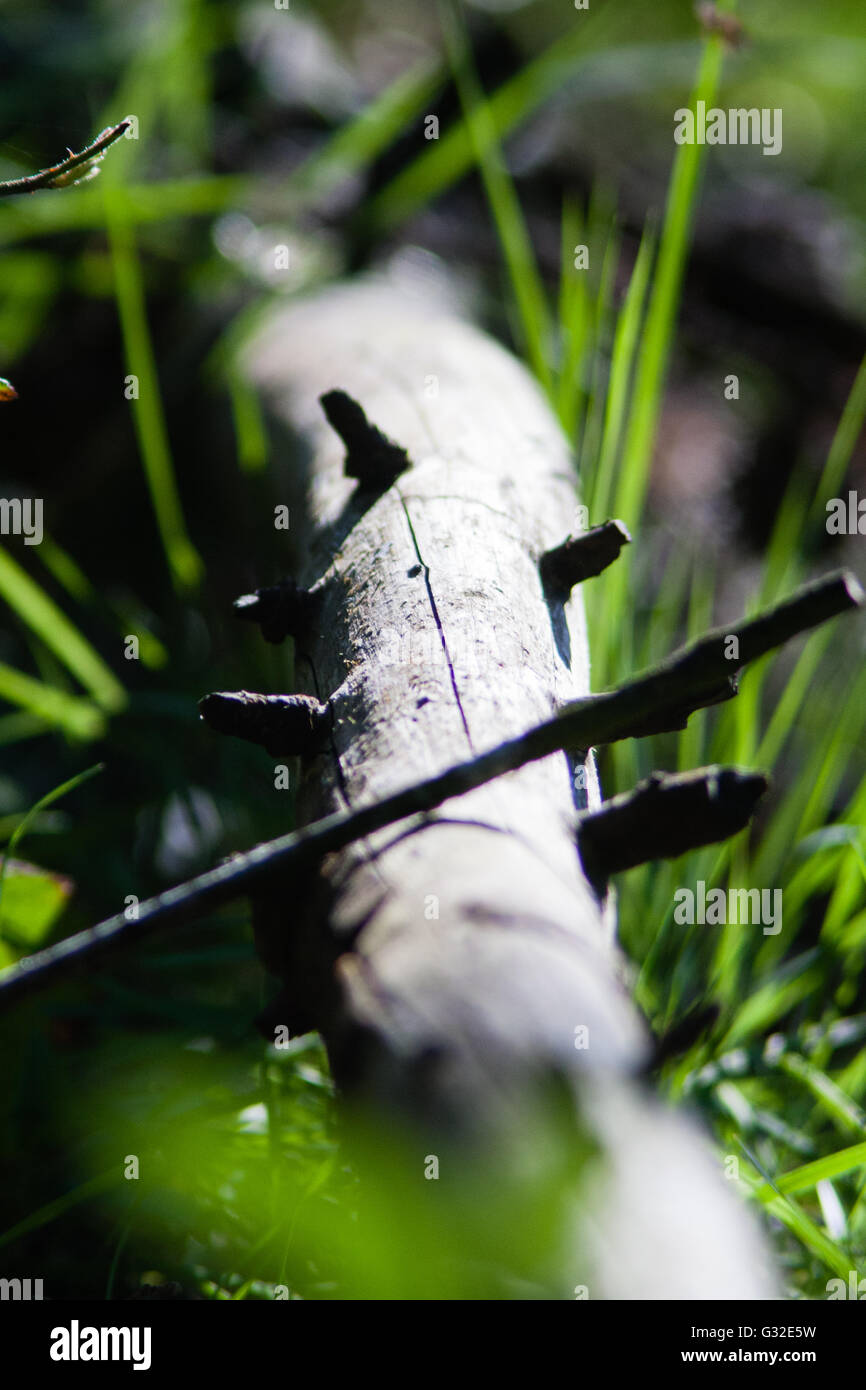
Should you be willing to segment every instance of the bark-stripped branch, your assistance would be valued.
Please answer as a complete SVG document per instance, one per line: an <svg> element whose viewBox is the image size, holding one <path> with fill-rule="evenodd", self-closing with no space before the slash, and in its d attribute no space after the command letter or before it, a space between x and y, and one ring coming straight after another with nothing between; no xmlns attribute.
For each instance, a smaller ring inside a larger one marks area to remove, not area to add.
<svg viewBox="0 0 866 1390"><path fill-rule="evenodd" d="M854 575L839 571L805 586L782 603L755 618L713 630L656 666L612 691L568 704L553 718L483 754L380 801L357 810L335 814L232 858L229 862L140 904L134 922L121 914L27 958L0 974L0 1004L34 993L64 976L70 969L139 940L159 927L184 924L227 902L258 889L269 874L304 870L327 855L401 820L430 812L447 800L460 796L503 774L564 749L584 749L650 732L683 727L690 713L718 700L737 670L795 636L863 603L863 592Z"/></svg>

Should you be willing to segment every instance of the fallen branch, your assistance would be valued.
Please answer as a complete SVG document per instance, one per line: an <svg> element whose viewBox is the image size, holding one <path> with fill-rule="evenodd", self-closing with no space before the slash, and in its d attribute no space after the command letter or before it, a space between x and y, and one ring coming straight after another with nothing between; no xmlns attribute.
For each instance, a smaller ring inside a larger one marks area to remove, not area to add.
<svg viewBox="0 0 866 1390"><path fill-rule="evenodd" d="M613 691L570 703L551 719L488 752L375 803L349 812L340 812L232 858L229 862L138 905L135 921L121 914L26 958L0 974L0 1003L7 1004L43 989L69 972L119 947L132 945L160 927L185 923L258 888L268 875L304 870L327 855L399 821L425 813L508 772L563 749L586 749L605 743L683 727L690 713L735 692L733 677L737 670L797 635L862 604L863 592L854 575L839 571L805 586L766 613L732 626L716 628L645 673L640 674Z"/></svg>

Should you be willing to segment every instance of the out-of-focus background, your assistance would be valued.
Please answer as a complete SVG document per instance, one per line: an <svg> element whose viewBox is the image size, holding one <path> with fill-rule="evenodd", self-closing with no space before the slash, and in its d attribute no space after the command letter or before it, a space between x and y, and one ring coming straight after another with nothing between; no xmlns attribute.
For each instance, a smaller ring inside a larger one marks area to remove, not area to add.
<svg viewBox="0 0 866 1390"><path fill-rule="evenodd" d="M662 655L687 635L845 562L864 575L863 536L827 534L825 501L866 487L866 308L866 16L858 0L741 0L734 19L683 1L476 0L456 8L391 0L313 4L0 0L0 181L52 164L128 114L135 120L91 183L0 200L0 369L19 397L0 406L0 495L44 498L43 543L3 535L0 553L0 834L8 852L0 899L0 965L291 827L291 807L261 750L216 738L198 721L196 701L210 689L287 690L292 657L233 621L231 599L285 573L290 540L270 523L287 481L269 462L268 423L233 365L246 328L269 301L372 268L453 279L477 317L531 363L570 436L592 522L621 514L636 537L629 558L587 590L597 689ZM325 1055L312 1035L279 1052L258 1040L251 1021L269 995L241 905L200 926L164 938L3 1018L0 1271L42 1275L49 1296L130 1297L144 1284L183 1297L334 1297L402 1293L466 1297L457 1221L447 1276L418 1262L409 1286L388 1223L361 1251L351 1243L355 1178L337 1147ZM865 1263L866 906L863 624L858 618L759 664L729 708L695 716L687 732L605 754L600 767L608 796L651 770L719 760L772 770L775 786L755 829L725 847L621 876L619 918L639 1001L659 1036L708 1004L718 1013L710 1031L682 1042L659 1076L664 1093L700 1109L773 1233L788 1294L824 1298L827 1280ZM697 882L784 890L784 931L677 926L672 892ZM782 148L675 145L673 113L698 95L711 106L782 109ZM143 1177L124 1178L126 1156L139 1158ZM49 798L98 762L102 771Z"/></svg>

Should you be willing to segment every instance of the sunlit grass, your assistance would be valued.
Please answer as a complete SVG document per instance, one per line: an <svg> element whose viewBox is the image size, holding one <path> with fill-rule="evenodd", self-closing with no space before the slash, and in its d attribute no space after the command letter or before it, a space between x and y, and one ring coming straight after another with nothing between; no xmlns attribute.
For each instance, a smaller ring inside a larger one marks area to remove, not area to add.
<svg viewBox="0 0 866 1390"><path fill-rule="evenodd" d="M112 188L105 196L106 218L115 276L117 300L130 384L130 407L160 535L172 577L179 591L195 588L202 578L203 564L187 533L177 485L162 402L159 380L148 323L142 273L133 230L124 215L124 194Z"/></svg>
<svg viewBox="0 0 866 1390"><path fill-rule="evenodd" d="M552 326L545 293L538 270L530 238L514 186L505 166L494 123L475 71L466 34L456 7L447 0L442 0L440 13L447 52L480 171L509 273L512 293L518 310L520 332L530 364L548 394L552 394L552 375L550 365Z"/></svg>
<svg viewBox="0 0 866 1390"><path fill-rule="evenodd" d="M45 645L93 697L94 702L107 713L121 709L126 701L126 692L105 662L50 598L7 552L0 547L0 596L18 617Z"/></svg>

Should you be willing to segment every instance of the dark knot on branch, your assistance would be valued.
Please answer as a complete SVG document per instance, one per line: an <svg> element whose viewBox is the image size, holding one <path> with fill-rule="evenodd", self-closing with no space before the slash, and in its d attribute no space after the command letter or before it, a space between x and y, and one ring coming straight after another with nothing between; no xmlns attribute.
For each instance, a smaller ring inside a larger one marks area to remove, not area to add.
<svg viewBox="0 0 866 1390"><path fill-rule="evenodd" d="M610 520L581 534L569 536L562 544L544 553L539 560L539 568L545 591L560 598L566 596L576 584L599 574L617 559L623 546L631 542L631 535L621 520Z"/></svg>
<svg viewBox="0 0 866 1390"><path fill-rule="evenodd" d="M321 749L327 739L330 728L329 708L313 697L305 695L267 695L244 691L211 693L198 702L202 718L214 731L247 740L263 747L273 756L310 756Z"/></svg>
<svg viewBox="0 0 866 1390"><path fill-rule="evenodd" d="M723 840L745 828L769 783L762 773L743 772L735 768L713 766L678 775L654 773L630 792L615 797L579 820L577 832L578 845L585 872L596 887L602 888L611 874L660 858L674 858L690 850Z"/></svg>
<svg viewBox="0 0 866 1390"><path fill-rule="evenodd" d="M306 635L310 630L321 600L321 590L309 591L299 587L293 579L287 578L274 585L260 588L235 600L233 606L236 615L243 620L257 623L266 641L276 644L282 642L286 636L298 638Z"/></svg>
<svg viewBox="0 0 866 1390"><path fill-rule="evenodd" d="M320 401L327 420L346 446L345 476L357 479L361 488L371 491L386 491L399 475L412 465L405 449L396 444L368 420L362 407L344 391L336 389L321 395Z"/></svg>

